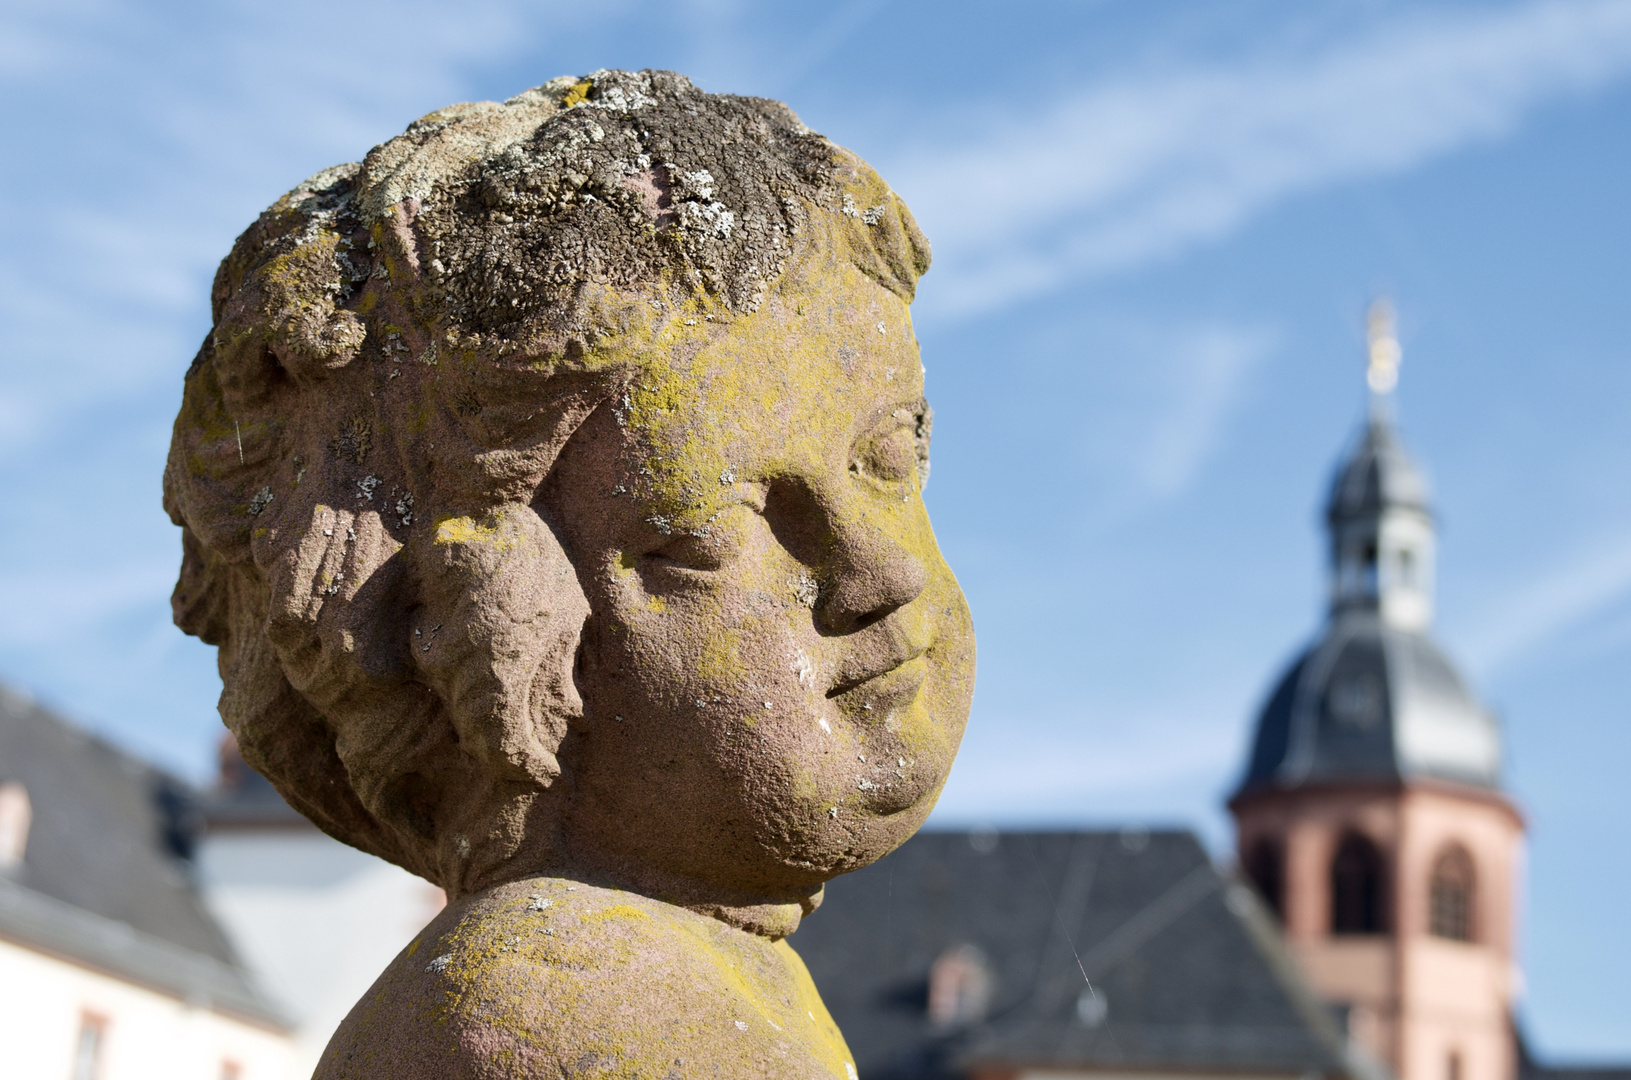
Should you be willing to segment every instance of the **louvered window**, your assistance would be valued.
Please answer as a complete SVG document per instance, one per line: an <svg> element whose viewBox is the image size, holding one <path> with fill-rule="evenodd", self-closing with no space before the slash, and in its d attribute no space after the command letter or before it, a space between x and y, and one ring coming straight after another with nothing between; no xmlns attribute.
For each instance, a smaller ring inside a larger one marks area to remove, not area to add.
<svg viewBox="0 0 1631 1080"><path fill-rule="evenodd" d="M1471 857L1463 847L1455 845L1445 850L1434 863L1430 886L1430 932L1437 937L1459 941L1472 941L1474 937L1473 917L1474 869Z"/></svg>

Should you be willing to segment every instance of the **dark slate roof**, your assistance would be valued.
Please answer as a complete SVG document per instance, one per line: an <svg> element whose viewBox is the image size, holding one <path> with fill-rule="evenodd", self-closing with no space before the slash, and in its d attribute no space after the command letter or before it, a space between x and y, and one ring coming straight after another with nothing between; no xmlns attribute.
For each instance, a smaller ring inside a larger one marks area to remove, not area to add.
<svg viewBox="0 0 1631 1080"><path fill-rule="evenodd" d="M1388 625L1376 611L1346 610L1333 616L1320 638L1292 664L1259 714L1254 744L1241 792L1344 782L1398 782L1427 777L1492 788L1500 783L1500 735L1495 720L1479 704L1449 661L1427 635Z"/></svg>
<svg viewBox="0 0 1631 1080"><path fill-rule="evenodd" d="M1092 1070L1239 1071L1256 1074L1357 1076L1361 1067L1347 1060L1337 1025L1301 982L1270 919L1248 889L1219 876L1192 833L1166 832L922 833L877 864L829 882L823 904L791 938L855 1055L858 1072L868 1080L953 1077L980 1066L1029 1066ZM971 944L984 956L993 987L984 1019L956 1029L938 1031L926 1012L929 972L937 957ZM1081 1011L1085 969L1107 1008L1098 1023Z"/></svg>
<svg viewBox="0 0 1631 1080"><path fill-rule="evenodd" d="M207 1000L260 1021L280 1023L277 1012L253 989L218 924L209 916L190 878L190 858L197 825L194 793L181 781L80 730L14 692L0 686L0 782L21 782L33 808L23 863L0 874L0 935L192 1000Z"/></svg>
<svg viewBox="0 0 1631 1080"><path fill-rule="evenodd" d="M1327 504L1327 520L1334 523L1359 517L1376 516L1386 506L1407 508L1429 513L1430 494L1427 483L1404 449L1392 427L1383 417L1373 416L1367 425L1358 445L1334 478Z"/></svg>
<svg viewBox="0 0 1631 1080"><path fill-rule="evenodd" d="M1631 1080L1631 1064L1595 1066L1550 1066L1531 1063L1529 1067L1519 1072L1519 1080Z"/></svg>

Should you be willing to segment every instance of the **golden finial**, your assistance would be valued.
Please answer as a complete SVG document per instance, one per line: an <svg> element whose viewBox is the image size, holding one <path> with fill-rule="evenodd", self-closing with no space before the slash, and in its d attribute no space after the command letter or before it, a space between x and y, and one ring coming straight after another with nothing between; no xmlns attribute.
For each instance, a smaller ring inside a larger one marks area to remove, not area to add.
<svg viewBox="0 0 1631 1080"><path fill-rule="evenodd" d="M1368 334L1368 359L1367 382L1371 391L1378 396L1390 393L1397 384L1401 350L1396 336L1394 311L1391 303L1385 298L1378 298L1370 307L1367 320Z"/></svg>

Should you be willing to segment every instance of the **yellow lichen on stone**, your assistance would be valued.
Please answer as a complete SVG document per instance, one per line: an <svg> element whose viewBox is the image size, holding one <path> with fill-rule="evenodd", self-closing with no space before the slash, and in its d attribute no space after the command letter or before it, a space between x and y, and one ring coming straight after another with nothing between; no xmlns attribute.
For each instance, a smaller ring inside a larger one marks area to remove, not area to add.
<svg viewBox="0 0 1631 1080"><path fill-rule="evenodd" d="M433 542L438 545L468 544L486 546L502 552L511 550L521 544L521 537L513 530L505 530L502 518L484 523L467 516L444 518L436 522Z"/></svg>
<svg viewBox="0 0 1631 1080"><path fill-rule="evenodd" d="M627 903L616 903L605 909L585 917L585 921L603 921L614 919L644 921L650 917L646 912Z"/></svg>
<svg viewBox="0 0 1631 1080"><path fill-rule="evenodd" d="M731 686L741 681L748 674L741 656L742 634L739 628L719 627L706 638L697 666L697 674L700 679L721 686Z"/></svg>
<svg viewBox="0 0 1631 1080"><path fill-rule="evenodd" d="M579 104L586 100L589 93L593 86L593 81L585 79L574 84L568 89L562 101L563 107L570 108Z"/></svg>

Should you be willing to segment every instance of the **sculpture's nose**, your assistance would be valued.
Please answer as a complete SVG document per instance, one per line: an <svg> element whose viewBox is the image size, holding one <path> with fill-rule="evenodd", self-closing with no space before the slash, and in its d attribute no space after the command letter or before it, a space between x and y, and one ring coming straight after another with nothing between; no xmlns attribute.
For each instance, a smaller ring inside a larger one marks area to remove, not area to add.
<svg viewBox="0 0 1631 1080"><path fill-rule="evenodd" d="M825 634L848 634L867 627L916 599L927 586L928 574L920 560L882 530L863 522L839 527L835 555L829 570L831 579L814 609L818 629Z"/></svg>

